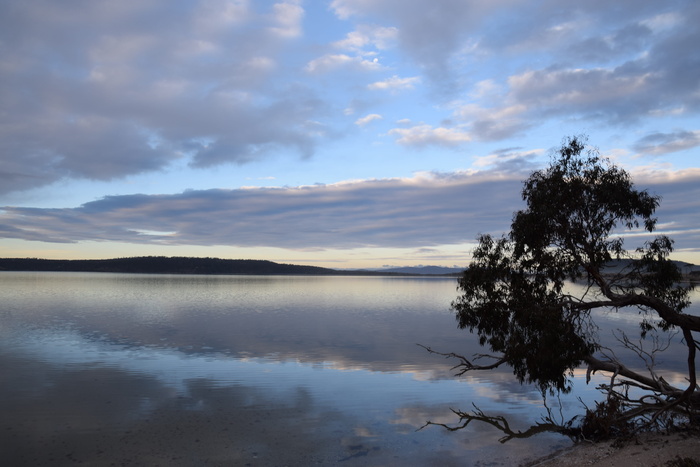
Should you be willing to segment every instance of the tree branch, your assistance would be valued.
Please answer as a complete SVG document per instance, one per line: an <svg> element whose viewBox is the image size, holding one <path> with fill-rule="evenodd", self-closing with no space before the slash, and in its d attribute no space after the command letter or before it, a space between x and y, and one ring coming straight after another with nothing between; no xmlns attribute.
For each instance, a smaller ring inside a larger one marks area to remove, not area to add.
<svg viewBox="0 0 700 467"><path fill-rule="evenodd" d="M577 438L579 434L579 430L573 429L566 424L561 424L554 422L550 416L543 418L545 422L538 422L524 431L517 430L513 430L505 417L501 416L491 416L487 415L473 403L474 410L470 413L451 409L460 419L460 424L451 426L443 423L439 423L428 421L416 431L421 430L427 426L432 425L440 426L450 431L457 431L466 428L472 421L487 423L505 434L498 442L505 443L513 439L519 439L528 438L541 433L546 432L560 433L573 438Z"/></svg>
<svg viewBox="0 0 700 467"><path fill-rule="evenodd" d="M474 359L485 358L491 358L497 360L493 363L488 365L477 365L462 355L451 352L449 353L443 353L434 350L421 344L416 344L419 346L427 350L429 353L443 356L447 358L455 358L461 362L454 366L450 370L460 369L456 374L456 376L460 376L471 370L491 370L496 368L503 364L507 363L507 359L505 356L499 357L483 354L475 355Z"/></svg>

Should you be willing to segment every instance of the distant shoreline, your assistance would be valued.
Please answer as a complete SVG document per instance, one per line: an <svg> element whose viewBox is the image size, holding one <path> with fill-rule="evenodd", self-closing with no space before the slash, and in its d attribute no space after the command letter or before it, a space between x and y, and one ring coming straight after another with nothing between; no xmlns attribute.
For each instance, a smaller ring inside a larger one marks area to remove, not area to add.
<svg viewBox="0 0 700 467"><path fill-rule="evenodd" d="M433 267L429 270L439 272L421 272L422 268L415 268L417 272L407 272L405 267L402 271L390 270L339 270L321 267L278 263L266 260L232 259L184 257L146 256L106 259L81 259L75 260L28 258L0 258L0 271L51 272L100 272L123 273L160 274L238 275L305 275L328 276L414 276L455 277L461 273L444 268L446 272L440 273L440 268Z"/></svg>
<svg viewBox="0 0 700 467"><path fill-rule="evenodd" d="M375 276L460 277L464 269L433 266L401 267L390 269L373 270L369 269L355 269L341 270L314 266L279 263L267 260L237 259L225 259L209 257L184 257L142 256L106 259L72 259L12 258L0 258L0 271L51 272L99 272L149 274L239 275L306 275L329 276ZM681 269L684 281L693 284L700 281L700 267L685 262L676 262ZM605 274L611 276L615 274L614 270Z"/></svg>

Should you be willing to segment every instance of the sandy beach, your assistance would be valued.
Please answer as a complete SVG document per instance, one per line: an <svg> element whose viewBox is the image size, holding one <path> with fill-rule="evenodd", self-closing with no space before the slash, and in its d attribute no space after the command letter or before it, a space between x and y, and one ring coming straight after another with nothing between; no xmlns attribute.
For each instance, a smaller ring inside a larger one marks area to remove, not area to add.
<svg viewBox="0 0 700 467"><path fill-rule="evenodd" d="M662 467L667 466L669 462L681 458L691 458L698 464L670 464L676 466L683 466L700 465L700 431L689 431L669 434L642 434L633 439L620 443L612 441L591 444L583 443L539 461L527 464L521 467L533 467L537 466L548 467L558 466L567 467L589 466L602 467Z"/></svg>

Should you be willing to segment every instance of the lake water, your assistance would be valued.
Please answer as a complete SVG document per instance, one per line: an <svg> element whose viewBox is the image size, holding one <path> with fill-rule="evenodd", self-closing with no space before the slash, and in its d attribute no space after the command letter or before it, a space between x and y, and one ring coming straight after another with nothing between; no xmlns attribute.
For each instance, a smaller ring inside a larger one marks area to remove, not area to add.
<svg viewBox="0 0 700 467"><path fill-rule="evenodd" d="M283 466L331 465L352 466L507 466L523 464L570 445L568 438L552 434L500 444L501 433L486 424L475 424L454 433L433 425L419 430L427 421L457 423L449 408L470 410L473 403L488 414L506 414L514 427L524 430L545 414L539 393L531 387L519 385L508 371L477 373L456 379L450 370L454 362L426 352L418 343L443 351L470 355L481 350L467 332L458 329L449 303L457 297L455 278L264 276L211 276L1 272L0 279L0 457L6 465L42 465ZM578 398L591 402L599 393L578 376L574 393L559 402L565 418L582 411ZM636 326L636 320L603 315L617 327Z"/></svg>

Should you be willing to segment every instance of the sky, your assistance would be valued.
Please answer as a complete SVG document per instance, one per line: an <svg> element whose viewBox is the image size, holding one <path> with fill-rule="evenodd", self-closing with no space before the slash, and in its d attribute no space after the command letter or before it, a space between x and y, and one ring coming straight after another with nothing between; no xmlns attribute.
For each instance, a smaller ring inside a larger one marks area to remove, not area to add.
<svg viewBox="0 0 700 467"><path fill-rule="evenodd" d="M568 136L587 135L589 144L631 174L636 187L661 196L657 232L675 239L674 258L700 265L700 2L693 0L488 0L120 0L0 0L0 257L99 258L152 255L257 259L340 268L371 268L413 265L467 266L478 234L507 232L513 212L524 207L520 194L523 181L534 171L545 167ZM632 231L624 245L633 249L651 237Z"/></svg>

